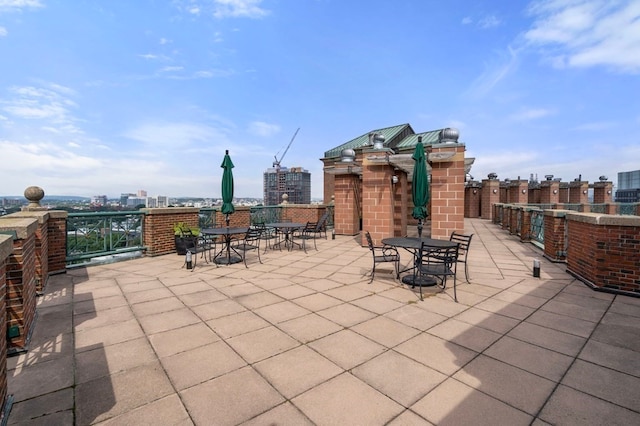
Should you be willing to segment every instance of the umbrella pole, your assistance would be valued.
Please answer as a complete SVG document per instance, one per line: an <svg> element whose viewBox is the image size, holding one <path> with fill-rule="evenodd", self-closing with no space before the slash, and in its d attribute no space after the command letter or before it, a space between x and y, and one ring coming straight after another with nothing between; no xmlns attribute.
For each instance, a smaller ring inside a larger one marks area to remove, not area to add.
<svg viewBox="0 0 640 426"><path fill-rule="evenodd" d="M421 238L422 234L423 226L422 219L420 219L419 218L417 227L418 231L418 237Z"/></svg>
<svg viewBox="0 0 640 426"><path fill-rule="evenodd" d="M226 214L225 216L226 226L229 227L230 220L229 215L230 214Z"/></svg>

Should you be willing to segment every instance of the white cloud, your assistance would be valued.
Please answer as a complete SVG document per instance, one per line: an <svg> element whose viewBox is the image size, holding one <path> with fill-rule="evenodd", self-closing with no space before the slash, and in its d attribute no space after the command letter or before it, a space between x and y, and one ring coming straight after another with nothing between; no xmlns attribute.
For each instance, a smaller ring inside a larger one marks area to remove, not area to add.
<svg viewBox="0 0 640 426"><path fill-rule="evenodd" d="M472 84L466 93L476 97L482 97L489 93L497 85L517 68L519 62L518 55L518 51L510 46L509 45L506 51L498 53L499 57L495 63L485 65L485 70Z"/></svg>
<svg viewBox="0 0 640 426"><path fill-rule="evenodd" d="M258 121L254 122L250 123L248 131L252 134L263 137L269 137L276 134L281 130L279 125Z"/></svg>
<svg viewBox="0 0 640 426"><path fill-rule="evenodd" d="M473 22L472 18L467 16L468 17L464 17L461 22L464 25L468 25L472 23Z"/></svg>
<svg viewBox="0 0 640 426"><path fill-rule="evenodd" d="M154 147L173 147L171 148L196 146L199 144L210 145L214 143L226 142L228 138L224 130L197 123L182 122L178 123L156 122L149 122L138 126L126 132L123 136Z"/></svg>
<svg viewBox="0 0 640 426"><path fill-rule="evenodd" d="M597 122L585 123L581 125L576 126L571 130L582 131L599 131L606 130L617 127L618 125L617 123L608 121L604 121L602 122Z"/></svg>
<svg viewBox="0 0 640 426"><path fill-rule="evenodd" d="M531 45L543 48L543 54L549 62L558 67L580 67L605 66L618 72L633 73L640 73L640 2L635 0L625 1L595 0L538 0L530 4L528 11L535 19L532 29L525 33L524 37Z"/></svg>
<svg viewBox="0 0 640 426"><path fill-rule="evenodd" d="M255 19L265 17L271 12L261 7L262 0L177 0L173 2L179 9L189 14L197 16L204 15L210 15L218 19L227 18L251 18Z"/></svg>
<svg viewBox="0 0 640 426"><path fill-rule="evenodd" d="M0 12L7 11L9 12L20 11L27 8L34 9L43 7L43 4L38 0L0 0Z"/></svg>
<svg viewBox="0 0 640 426"><path fill-rule="evenodd" d="M8 32L6 28L0 26L0 37L2 37L7 36Z"/></svg>
<svg viewBox="0 0 640 426"><path fill-rule="evenodd" d="M529 109L524 109L511 115L509 118L516 121L526 121L538 119L553 114L552 110L541 108L527 108Z"/></svg>
<svg viewBox="0 0 640 426"><path fill-rule="evenodd" d="M499 26L502 22L499 18L494 15L487 15L479 20L478 22L478 26L483 29L493 28L494 27Z"/></svg>

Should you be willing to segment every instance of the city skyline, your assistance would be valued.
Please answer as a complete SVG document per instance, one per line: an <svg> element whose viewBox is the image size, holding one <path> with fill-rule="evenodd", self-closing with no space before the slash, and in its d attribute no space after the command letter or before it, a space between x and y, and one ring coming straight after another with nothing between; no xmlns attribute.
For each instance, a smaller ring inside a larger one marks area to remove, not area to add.
<svg viewBox="0 0 640 426"><path fill-rule="evenodd" d="M640 161L640 103L630 94L640 92L640 3L636 0L532 0L528 2L373 0L366 3L330 0L174 0L123 2L57 2L49 0L1 0L0 5L0 54L6 64L0 77L0 150L4 159L0 174L0 193L20 195L27 186L38 185L48 194L117 197L122 187L146 187L150 193L208 198L220 198L221 162L227 148L234 163L235 196L261 199L264 172L281 156L296 130L300 130L282 162L283 167L303 167L311 173L311 198L322 198L322 153L371 130L408 123L417 133L454 126L467 149L466 156L476 158L471 173L478 181L495 171L500 179L552 174L569 182L579 176L593 183L603 174L616 184L617 172L636 170Z"/></svg>

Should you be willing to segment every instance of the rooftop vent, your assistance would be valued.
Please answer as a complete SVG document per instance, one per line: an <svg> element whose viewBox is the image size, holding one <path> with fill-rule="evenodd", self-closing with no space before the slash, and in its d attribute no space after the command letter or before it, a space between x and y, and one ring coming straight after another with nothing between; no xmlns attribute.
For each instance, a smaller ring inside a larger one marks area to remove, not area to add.
<svg viewBox="0 0 640 426"><path fill-rule="evenodd" d="M442 143L457 143L458 141L459 136L459 132L457 129L453 128L445 128L440 131L439 138L439 142Z"/></svg>

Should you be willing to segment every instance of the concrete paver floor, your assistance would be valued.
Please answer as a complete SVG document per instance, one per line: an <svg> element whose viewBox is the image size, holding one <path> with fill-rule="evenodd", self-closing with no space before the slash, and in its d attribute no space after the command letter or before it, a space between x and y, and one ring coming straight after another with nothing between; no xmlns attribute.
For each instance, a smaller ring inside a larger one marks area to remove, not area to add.
<svg viewBox="0 0 640 426"><path fill-rule="evenodd" d="M469 259L471 283L458 280L458 303L453 302L450 287L443 294L432 291L420 302L417 292L399 283L381 268L372 284L366 275L372 267L371 254L350 236L318 241L318 251L266 251L261 265L250 253L248 270L243 264L219 267L199 261L193 272L182 268L183 257L171 255L69 270L66 274L53 276L38 303L38 315L28 352L8 358L9 390L15 400L7 423L37 425L255 425L278 424L284 425L573 424L640 424L640 298L594 292L565 272L564 265L547 262L535 247L521 243L488 221L466 219L466 232L474 234ZM541 259L541 278L532 278L533 258ZM410 259L409 253L402 253L405 265Z"/></svg>

